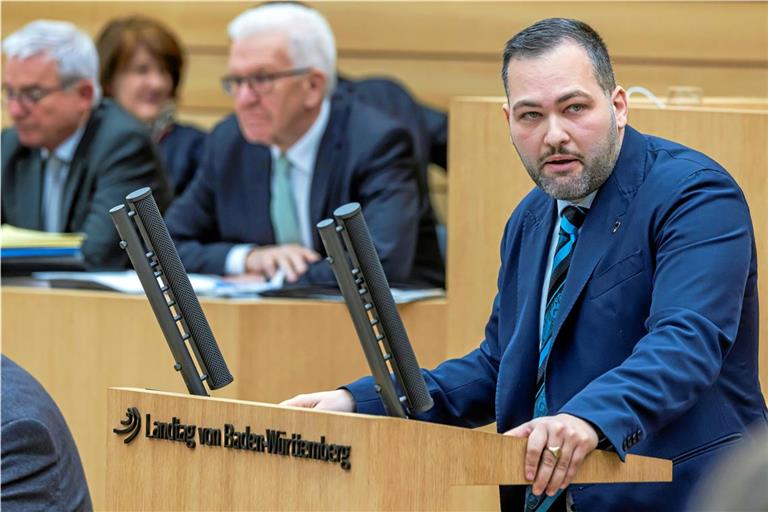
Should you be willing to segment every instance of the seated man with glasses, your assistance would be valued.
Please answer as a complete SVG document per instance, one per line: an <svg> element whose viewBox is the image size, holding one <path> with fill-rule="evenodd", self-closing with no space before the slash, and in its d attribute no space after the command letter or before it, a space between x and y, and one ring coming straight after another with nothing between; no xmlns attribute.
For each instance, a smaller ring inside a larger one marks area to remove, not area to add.
<svg viewBox="0 0 768 512"><path fill-rule="evenodd" d="M225 91L233 97L235 114L223 120L210 134L201 167L187 190L170 208L165 219L187 271L236 275L268 280L281 268L289 282L314 283L335 282L329 265L321 260L322 246L314 224L332 215L334 208L354 200L361 204L386 274L391 282L443 286L444 270L436 240L434 219L427 194L420 188L412 138L404 124L355 98L344 88L335 89L336 44L328 23L317 11L298 4L273 4L248 10L230 23L229 75L221 80Z"/></svg>
<svg viewBox="0 0 768 512"><path fill-rule="evenodd" d="M81 232L87 235L81 249L88 269L106 269L124 267L128 260L119 246L119 238L108 212L110 208L122 202L128 193L143 186L151 186L161 209L170 201L170 188L148 134L139 122L108 100L100 101L101 92L98 83L98 58L92 40L70 23L54 21L35 21L7 37L1 45L5 60L2 78L3 101L14 126L2 132L2 222L24 228L54 232Z"/></svg>

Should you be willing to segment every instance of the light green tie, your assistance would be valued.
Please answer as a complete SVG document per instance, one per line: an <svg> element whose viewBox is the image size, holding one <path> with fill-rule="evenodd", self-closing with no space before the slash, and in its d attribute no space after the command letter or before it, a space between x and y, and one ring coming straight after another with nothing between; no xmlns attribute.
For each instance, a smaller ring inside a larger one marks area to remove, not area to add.
<svg viewBox="0 0 768 512"><path fill-rule="evenodd" d="M284 154L281 154L274 163L271 188L271 201L270 208L271 218L277 244L301 244L301 239L292 186L290 178L291 164Z"/></svg>

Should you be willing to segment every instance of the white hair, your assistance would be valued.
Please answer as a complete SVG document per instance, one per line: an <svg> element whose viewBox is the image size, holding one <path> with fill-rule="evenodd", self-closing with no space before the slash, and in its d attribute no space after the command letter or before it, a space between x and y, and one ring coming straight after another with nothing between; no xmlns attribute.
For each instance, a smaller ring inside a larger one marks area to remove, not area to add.
<svg viewBox="0 0 768 512"><path fill-rule="evenodd" d="M69 22L50 20L37 20L27 24L22 28L5 38L2 43L2 52L8 57L20 59L26 59L43 53L56 62L60 81L66 82L82 79L90 80L94 90L93 106L97 104L102 96L98 78L99 70L98 55L92 40L88 35Z"/></svg>
<svg viewBox="0 0 768 512"><path fill-rule="evenodd" d="M287 36L289 43L288 53L296 68L308 67L318 68L326 77L326 87L325 94L327 98L333 93L336 83L336 48L334 35L326 19L316 10L299 4L283 3L273 3L250 9L237 16L228 26L228 33L232 42L265 33L281 33Z"/></svg>

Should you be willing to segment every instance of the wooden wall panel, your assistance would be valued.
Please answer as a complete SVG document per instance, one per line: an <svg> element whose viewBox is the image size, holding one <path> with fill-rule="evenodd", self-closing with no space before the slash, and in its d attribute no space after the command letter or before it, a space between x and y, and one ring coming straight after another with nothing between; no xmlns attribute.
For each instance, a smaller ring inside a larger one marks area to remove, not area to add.
<svg viewBox="0 0 768 512"><path fill-rule="evenodd" d="M768 57L768 6L760 2L454 2L331 2L310 2L328 18L336 34L338 47L342 50L404 52L483 54L497 56L505 41L518 30L539 19L556 16L579 18L589 23L601 33L615 56L625 58L681 59L765 62ZM226 24L254 2L29 2L5 1L2 8L4 33L37 18L76 20L79 25L94 35L110 17L139 13L162 19L191 47L220 46L227 44Z"/></svg>
<svg viewBox="0 0 768 512"><path fill-rule="evenodd" d="M619 80L627 85L643 85L664 96L669 85L698 85L709 96L768 96L768 3L733 2L654 2L650 3L558 2L378 2L312 2L328 19L335 31L339 53L339 69L353 76L389 74L402 80L424 101L447 109L450 97L464 95L497 95L502 91L498 80L500 51L508 37L535 20L551 16L573 16L589 22L603 35L613 56ZM9 2L2 3L2 29L5 34L38 17L72 20L94 35L112 17L141 13L166 21L188 48L190 63L182 110L205 108L228 109L229 103L218 86L218 79L225 71L228 42L225 28L230 20L252 4L244 2L140 2Z"/></svg>

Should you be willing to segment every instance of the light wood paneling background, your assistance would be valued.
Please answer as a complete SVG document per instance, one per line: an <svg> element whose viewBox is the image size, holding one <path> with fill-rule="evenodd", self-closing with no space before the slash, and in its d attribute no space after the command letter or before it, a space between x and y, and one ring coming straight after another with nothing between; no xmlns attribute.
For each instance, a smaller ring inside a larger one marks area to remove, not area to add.
<svg viewBox="0 0 768 512"><path fill-rule="evenodd" d="M399 79L424 103L447 110L451 97L499 95L503 90L499 79L501 49L510 36L536 20L556 16L580 18L593 26L603 36L613 57L617 80L624 86L644 86L663 98L671 86L699 86L705 96L768 97L768 3L758 2L458 2L329 2L308 2L327 17L336 35L340 71L352 77L385 75ZM71 20L95 37L108 19L139 13L164 21L178 36L188 51L188 68L181 92L179 118L209 129L231 110L231 100L220 90L219 77L225 74L228 48L227 25L239 13L256 4L245 2L35 2L3 1L2 6L2 30L5 35L38 18ZM435 168L429 173L432 200L439 218L444 222L448 215L446 176ZM3 127L9 124L3 115Z"/></svg>
<svg viewBox="0 0 768 512"><path fill-rule="evenodd" d="M391 75L403 81L421 100L446 109L452 95L496 95L502 92L499 76L500 52L508 37L537 19L554 16L576 17L589 23L602 34L612 54L619 82L626 86L642 85L663 96L672 85L693 85L701 87L706 96L768 96L768 4L744 2L546 2L310 2L326 16L334 29L339 50L339 70L350 75ZM208 124L230 109L230 101L220 90L218 78L226 72L227 39L226 28L229 21L253 3L237 2L31 2L6 1L2 3L2 30L5 35L36 18L63 19L73 21L94 36L110 18L132 14L144 14L164 21L188 48L189 66L182 102L182 112Z"/></svg>

